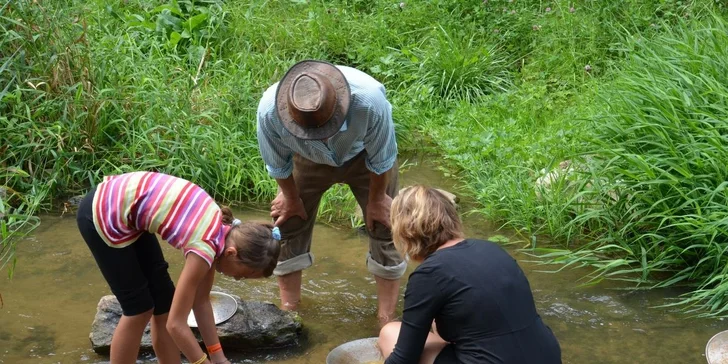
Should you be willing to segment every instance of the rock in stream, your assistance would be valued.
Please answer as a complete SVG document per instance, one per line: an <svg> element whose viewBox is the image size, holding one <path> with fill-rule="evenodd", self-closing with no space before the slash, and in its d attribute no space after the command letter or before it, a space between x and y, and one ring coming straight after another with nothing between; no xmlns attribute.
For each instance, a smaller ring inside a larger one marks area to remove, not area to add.
<svg viewBox="0 0 728 364"><path fill-rule="evenodd" d="M435 188L438 192L442 193L451 203L457 207L459 206L460 198L456 195L448 191L439 188ZM357 204L356 206L355 213L354 213L356 217L363 220L364 218L363 213L361 207ZM408 187L404 187L399 190L399 193L401 193Z"/></svg>
<svg viewBox="0 0 728 364"><path fill-rule="evenodd" d="M271 303L241 300L238 296L232 295L238 303L237 311L233 317L217 326L219 338L224 349L229 352L251 352L284 348L298 345L302 329L301 320L297 314L281 310ZM100 299L89 337L94 351L102 355L108 355L113 334L122 313L120 305L115 296L107 295ZM150 324L144 331L140 352L153 352L151 341ZM201 344L203 342L196 328L191 328ZM214 291L225 291L214 287Z"/></svg>

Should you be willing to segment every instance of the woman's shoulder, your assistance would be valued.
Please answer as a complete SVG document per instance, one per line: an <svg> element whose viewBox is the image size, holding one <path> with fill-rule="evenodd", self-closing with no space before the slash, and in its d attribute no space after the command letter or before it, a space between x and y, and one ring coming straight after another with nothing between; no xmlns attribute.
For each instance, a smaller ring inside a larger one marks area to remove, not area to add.
<svg viewBox="0 0 728 364"><path fill-rule="evenodd" d="M469 238L464 241L469 243L468 245L482 250L499 251L507 254L507 251L499 244L495 242L489 240L474 238Z"/></svg>
<svg viewBox="0 0 728 364"><path fill-rule="evenodd" d="M474 238L466 238L461 242L451 247L437 251L427 258L423 264L428 263L428 266L433 267L446 265L451 267L468 262L477 261L479 265L484 262L498 262L514 260L510 253L499 244L491 241Z"/></svg>

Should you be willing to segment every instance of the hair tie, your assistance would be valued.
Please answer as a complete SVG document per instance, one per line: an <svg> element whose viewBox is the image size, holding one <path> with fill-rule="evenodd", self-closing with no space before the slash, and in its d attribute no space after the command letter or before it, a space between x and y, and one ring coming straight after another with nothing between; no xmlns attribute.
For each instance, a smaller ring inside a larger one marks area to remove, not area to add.
<svg viewBox="0 0 728 364"><path fill-rule="evenodd" d="M242 223L240 219L235 218L232 222L231 225L233 226L237 226L241 224Z"/></svg>
<svg viewBox="0 0 728 364"><path fill-rule="evenodd" d="M279 227L277 226L276 226L272 228L272 235L274 239L279 241L281 240L281 236Z"/></svg>

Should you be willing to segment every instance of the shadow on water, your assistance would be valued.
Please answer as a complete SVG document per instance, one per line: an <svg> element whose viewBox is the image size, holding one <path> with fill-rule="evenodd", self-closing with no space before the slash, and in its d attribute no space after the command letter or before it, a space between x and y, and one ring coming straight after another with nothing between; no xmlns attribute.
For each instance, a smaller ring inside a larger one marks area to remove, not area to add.
<svg viewBox="0 0 728 364"><path fill-rule="evenodd" d="M46 216L35 234L19 244L17 269L13 280L0 279L0 291L3 295L4 306L0 311L0 363L103 363L109 359L97 355L91 350L88 335L99 298L109 292L76 228L74 217ZM687 319L674 310L647 308L665 303L665 297L675 297L675 291L634 292L608 289L619 287L605 284L594 287L577 287L576 283L586 272L572 270L554 274L536 272L544 268L526 261L527 257L508 247L512 255L517 258L530 280L539 312L561 341L564 363L705 363L704 346L712 335L728 327L724 321ZM319 224L315 230L312 252L315 256L315 265L304 272L303 299L301 313L306 328L301 348L252 356L230 356L234 363L322 364L330 350L344 342L377 334L375 284L365 267L366 243L354 229L333 227ZM277 302L277 286L274 279L243 281L238 282L218 275L216 284L246 299ZM424 161L419 161L404 173L401 184L424 183L451 190L455 182L444 179L441 173ZM494 234L492 227L477 217L466 216L465 222L468 235L486 239ZM173 277L178 277L182 265L182 256L168 245L162 244ZM249 211L238 214L241 219L268 220L266 211ZM141 358L140 362L156 362L151 358Z"/></svg>

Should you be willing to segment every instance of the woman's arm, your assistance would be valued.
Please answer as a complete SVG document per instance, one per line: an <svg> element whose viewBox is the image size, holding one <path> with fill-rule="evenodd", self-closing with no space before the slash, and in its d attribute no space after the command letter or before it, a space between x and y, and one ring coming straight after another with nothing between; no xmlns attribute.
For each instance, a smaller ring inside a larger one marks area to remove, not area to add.
<svg viewBox="0 0 728 364"><path fill-rule="evenodd" d="M193 306L196 294L199 287L207 277L211 268L205 260L196 254L192 253L186 255L185 262L175 292L167 323L167 330L177 346L191 363L195 363L201 358L206 355L202 350L187 323L187 318ZM209 361L204 361L204 363L209 363Z"/></svg>
<svg viewBox="0 0 728 364"><path fill-rule="evenodd" d="M215 271L213 262L213 268L209 270L204 279L198 287L195 297L193 306L193 310L201 335L206 346L209 347L219 343L219 338L217 334L217 329L214 320L214 316L210 299L210 292L214 281ZM227 360L222 350L210 354L210 359L215 363L223 363Z"/></svg>
<svg viewBox="0 0 728 364"><path fill-rule="evenodd" d="M409 279L405 293L403 316L401 327L397 342L392 353L386 360L385 364L406 364L419 362L422 353L435 316L441 310L444 298L433 276L435 272L422 270L413 272Z"/></svg>

